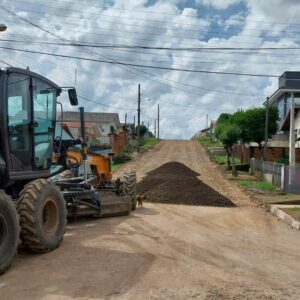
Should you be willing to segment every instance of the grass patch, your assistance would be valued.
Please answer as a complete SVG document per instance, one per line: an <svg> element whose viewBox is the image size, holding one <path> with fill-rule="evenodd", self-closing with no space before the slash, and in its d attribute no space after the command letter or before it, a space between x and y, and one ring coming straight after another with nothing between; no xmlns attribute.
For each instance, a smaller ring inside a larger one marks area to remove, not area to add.
<svg viewBox="0 0 300 300"><path fill-rule="evenodd" d="M114 171L120 168L122 165L121 163L112 163L111 166L111 170Z"/></svg>
<svg viewBox="0 0 300 300"><path fill-rule="evenodd" d="M158 139L154 137L150 137L152 138L147 138L143 140L142 148L143 147L145 149L150 149L154 147L158 142Z"/></svg>
<svg viewBox="0 0 300 300"><path fill-rule="evenodd" d="M244 187L257 189L267 191L276 191L277 187L271 183L264 181L255 181L241 180L240 179L239 184Z"/></svg>
<svg viewBox="0 0 300 300"><path fill-rule="evenodd" d="M227 159L226 155L212 155L213 158L217 163L222 165L227 164Z"/></svg>
<svg viewBox="0 0 300 300"><path fill-rule="evenodd" d="M223 147L222 143L219 141L214 141L210 138L212 137L206 136L200 136L197 140L204 146L208 148L213 147Z"/></svg>
<svg viewBox="0 0 300 300"><path fill-rule="evenodd" d="M225 155L217 154L213 154L212 157L218 164L223 165L227 164L227 156ZM240 159L236 158L235 157L235 162L236 166L238 164L240 164ZM230 157L230 161L231 163L231 159Z"/></svg>
<svg viewBox="0 0 300 300"><path fill-rule="evenodd" d="M293 208L288 208L289 211L296 212L300 212L300 207L291 207Z"/></svg>
<svg viewBox="0 0 300 300"><path fill-rule="evenodd" d="M113 157L113 164L116 165L125 163L131 160L133 155L134 149L135 148L130 145L127 145L122 151L119 155Z"/></svg>

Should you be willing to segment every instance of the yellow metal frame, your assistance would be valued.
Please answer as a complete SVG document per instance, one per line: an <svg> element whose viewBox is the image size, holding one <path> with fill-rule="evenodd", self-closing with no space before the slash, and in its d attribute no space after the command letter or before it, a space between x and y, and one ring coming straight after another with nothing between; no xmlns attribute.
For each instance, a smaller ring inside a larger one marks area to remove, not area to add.
<svg viewBox="0 0 300 300"><path fill-rule="evenodd" d="M87 158L86 162L90 167L91 171L93 175L97 175L99 178L99 182L104 181L111 181L112 179L111 168L110 157L104 155L87 152ZM69 149L67 153L67 154L69 158L68 159L72 160L72 156L80 165L82 162L82 153L83 152L70 149Z"/></svg>

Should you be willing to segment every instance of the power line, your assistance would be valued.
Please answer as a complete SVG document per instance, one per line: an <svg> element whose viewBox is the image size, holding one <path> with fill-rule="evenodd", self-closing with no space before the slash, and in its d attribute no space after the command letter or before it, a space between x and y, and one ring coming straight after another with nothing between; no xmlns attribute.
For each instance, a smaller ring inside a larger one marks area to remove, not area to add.
<svg viewBox="0 0 300 300"><path fill-rule="evenodd" d="M245 55L249 55L249 52L243 52L246 51L253 51L257 49L257 51L262 50L266 51L267 49L271 49L270 47L268 48L266 47L258 48L251 47L253 48L238 48L234 50L228 49L225 53L222 48L212 48L215 50L213 51L212 52L210 48L203 49L198 47L193 47L197 50L196 48L199 48L199 51L205 52L208 54L214 54L218 52L222 53L222 55L234 55L238 54ZM147 52L133 50L125 46L124 47L121 45L123 48L112 47L108 45L106 46L101 46L102 50L104 50L108 47L110 51L123 51L135 53L143 53L147 54L158 55L162 55L157 53L152 52L148 52L148 50L152 50L150 49L145 49ZM256 51L255 55L258 56L263 56L267 55L272 54L272 56L276 56L285 57L293 55L298 55L298 53L291 53L293 52L285 53L268 52L258 53ZM62 40L67 41L75 46L77 46L74 44L78 43L80 48L81 47L87 47L86 44L81 45L77 42L76 42L64 39ZM279 49L282 50L288 50L288 48L291 48L291 50L300 50L300 48L294 47L283 47ZM162 49L164 47L159 47L160 49L164 50L169 51L173 49L171 47L170 50L166 49ZM188 52L189 49L182 48L182 51ZM50 31L49 30L45 30L45 32L49 33ZM150 40L142 39L147 41L148 43L149 41ZM38 25L34 25L38 28L39 28ZM141 46L145 48L148 46ZM184 57L190 57L185 55L184 55ZM138 46L133 46L136 47L140 47ZM244 49L243 51L240 49ZM107 35L110 36L111 38L111 35ZM57 35L56 38L58 38ZM176 43L179 44L181 43Z"/></svg>
<svg viewBox="0 0 300 300"><path fill-rule="evenodd" d="M203 70L188 69L178 68L174 68L158 66L146 65L126 63L114 61L110 61L88 58L59 54L50 53L39 51L28 50L9 47L6 47L0 46L1 49L12 50L22 52L32 53L45 55L59 57L74 59L89 61L105 63L112 64L127 66L131 66L138 67L155 69L175 71L185 72L198 73L212 74L227 75L248 76L253 77L260 77L277 78L280 76L268 74L239 73L234 71L230 72L215 71Z"/></svg>
<svg viewBox="0 0 300 300"><path fill-rule="evenodd" d="M169 40L163 42L167 43L170 41L170 37L175 39L176 43L180 45L180 44L184 44L177 41L179 37L180 38L186 40L191 40L196 42L200 42L198 38L192 38L187 36L181 37L178 35L171 36L163 33L152 33L141 31L138 32L134 31L125 31L121 29L107 28L102 28L98 27L96 32L95 30L86 31L74 30L74 27L78 28L79 27L85 27L77 24L79 23L68 23L64 21L65 22L61 22L64 28L72 28L71 32L78 33L83 33L88 36L96 36L104 38L107 37L112 37L112 32L115 32L119 34L119 36L115 35L119 39L125 40L128 39L124 36L130 36L131 39L150 43L154 41L159 37L165 37ZM235 35L224 32L217 32L202 30L198 30L199 32L203 32L206 34L212 34L223 35L231 37ZM245 42L247 41L240 42L236 41L235 44L261 45L261 43ZM136 36L139 34L145 34L145 33L149 36L153 36L153 38L142 38ZM250 36L239 34L240 37L248 37ZM40 20L40 18L32 17L30 18L33 19ZM117 24L112 21L111 24ZM45 26L44 26L44 28L50 28ZM99 31L103 32L105 33L100 33ZM105 32L109 31L109 34Z"/></svg>
<svg viewBox="0 0 300 300"><path fill-rule="evenodd" d="M157 99L156 97L151 97L144 94L143 95L148 97L149 98L159 102L162 103L170 105L173 107L180 107L197 109L202 110L208 110L215 111L220 108L220 105L216 106L215 106L210 103L201 103L197 105L189 104L183 104L172 102L169 101L161 98ZM241 103L239 100L239 107L248 105L246 104L248 103ZM222 105L229 104L227 103L223 103ZM233 105L235 104L233 103L229 103Z"/></svg>
<svg viewBox="0 0 300 300"><path fill-rule="evenodd" d="M174 49L181 50L187 52L190 50L196 50L190 52L195 52L198 50L204 52L208 52L205 54L215 54L215 52L219 52L223 54L244 54L250 55L247 53L241 52L243 51L248 51L250 52L263 50L264 51L273 49L274 50L292 50L296 51L300 50L300 47L239 47L195 47L185 48L167 47L163 49L163 47L150 47L141 45L131 46L126 45L122 44L103 44L91 43L79 41L68 41L68 43L64 43L53 41L46 42L44 41L37 41L32 37L28 36L12 35L13 36L21 38L23 40L4 39L0 39L0 40L4 41L19 42L50 45L65 46L91 47L100 48L104 51L107 47L111 51L124 51L127 53L135 53L160 56L164 55L166 56L168 54L153 52L148 52L149 48L156 49L170 50ZM273 52L265 52L261 53L255 52L254 55L261 55L265 56L269 54L273 54L277 56L284 56L289 57L292 55L298 55L298 52L291 52L280 54ZM144 51L137 51L127 50L131 48L145 48L146 52ZM180 58L185 57L192 58L195 56L184 55L180 54ZM273 63L278 65L278 61ZM236 51L242 51L239 53ZM239 59L238 62L242 62ZM258 63L264 63L263 61ZM5 34L1 35L4 36ZM176 57L175 55L172 56Z"/></svg>
<svg viewBox="0 0 300 300"><path fill-rule="evenodd" d="M0 59L0 63L1 62L11 67L14 67L12 65L8 63L3 60Z"/></svg>
<svg viewBox="0 0 300 300"><path fill-rule="evenodd" d="M103 103L97 102L88 98L83 96L78 96L81 97L83 99L106 106L114 108L116 108L109 105ZM41 29L38 25L36 25L33 23L29 21L24 18L18 16L18 17L31 25L38 28L39 29ZM0 7L2 9L9 13L14 15L17 16L15 13L12 12L6 9L3 9L3 7ZM42 29L42 30L54 36L57 36L52 33L46 30ZM29 52L30 54L30 51L24 50L21 51L24 52ZM38 53L38 51L33 52L36 53ZM118 109L124 109L122 108L117 108ZM13 50L11 49L6 49L9 50ZM20 50L15 50L18 51ZM4 47L3 49L5 49ZM32 51L31 53L33 53ZM40 54L42 54L41 52Z"/></svg>
<svg viewBox="0 0 300 300"><path fill-rule="evenodd" d="M186 15L175 13L170 13L159 11L152 11L148 10L148 11L128 9L102 5L92 6L90 0L86 1L81 0L80 3L76 3L76 5L83 3L87 3L90 8L107 9L120 11L122 12L127 11L137 13L141 13L157 15L167 15L187 18L205 20L210 20L215 21L215 17L205 17L197 15L197 16ZM247 22L254 23L274 24L278 24L292 26L300 26L300 23L281 22L277 21L276 22L257 20L251 19L247 19ZM38 3L34 4L37 5L49 8L69 11L70 13L70 8L55 7ZM58 4L60 2L70 4L68 5L74 6L74 2L68 1L57 0ZM245 18L238 17L236 18L231 18L231 20L245 22ZM11 1L23 4L28 4L30 3L18 0L11 0ZM76 10L71 10L71 11L75 12L82 13L82 11ZM131 19L131 17L119 16L121 17ZM153 22L157 22L157 20L153 20ZM144 18L139 20L145 20ZM190 25L195 25L191 23ZM111 15L107 15L110 16L115 16ZM43 0L46 2L48 1ZM151 8L151 6L148 7Z"/></svg>
<svg viewBox="0 0 300 300"><path fill-rule="evenodd" d="M159 50L182 51L190 51L194 52L203 51L212 51L216 50L227 51L253 51L260 50L258 51L269 50L300 50L300 47L158 47L138 45L134 45L112 44L91 44L79 42L73 43L75 42L69 43L52 42L34 41L29 42L31 43L49 45L67 46L71 46L97 48L112 48L135 49L142 49ZM8 39L0 39L0 41L10 42L27 43L27 41Z"/></svg>
<svg viewBox="0 0 300 300"><path fill-rule="evenodd" d="M172 86L172 88L177 88L175 89L180 90L186 93L189 93L198 95L200 94L191 91L187 91L179 88L177 87ZM143 73L148 75L153 76L153 74L144 71L136 70L136 69L131 67L134 71L135 72ZM13 13L8 10L8 14L9 13L16 16L22 20L30 24L32 23L30 22L24 18L20 17ZM146 77L147 79L152 81L161 85L167 85L167 84L159 82L160 81L155 80L152 78ZM44 29L39 26L34 24L38 29L45 31ZM51 35L56 37L57 38L61 39L61 38L54 34L50 32ZM133 73L133 71L129 70L126 69L127 72L129 72ZM165 79L164 80L170 81L176 83L176 82L171 80ZM90 52L94 54L96 54L96 53L89 51ZM178 82L177 82L177 84L182 84ZM118 66L122 68L124 67ZM48 31L45 32L49 33ZM144 75L141 76L145 77ZM62 40L64 40L63 38Z"/></svg>
<svg viewBox="0 0 300 300"><path fill-rule="evenodd" d="M235 34L239 34L239 36L250 37L260 37L260 35L248 35L237 33L220 32L215 31L203 30L198 29L197 32L204 32L207 34L215 34L232 36ZM147 28L147 27L151 28L162 29L162 27L148 26L135 24L121 23L120 25L118 21L118 25L127 26L134 26L143 27ZM173 36L161 33L155 32L155 34L149 32L146 34L157 36L158 34L162 36L167 36L171 37L178 38L178 28L176 29L171 29L172 30L176 30L177 34ZM75 25L77 28L82 26L77 23L73 23L63 22L63 24L68 24L72 26L72 29ZM44 13L39 11L35 11L26 9L26 11L36 14L44 15ZM67 18L74 18L78 20L79 17L74 17L70 16L70 10L63 8L59 10L68 10ZM103 15L102 13L100 17L110 17L108 18L115 17L121 18L124 16ZM131 34L142 33L140 32L135 32L129 31L131 32L123 31L121 30L125 35ZM101 22L115 24L117 23L114 21L107 21L102 19ZM39 4L35 5L40 5L52 9L57 9L57 7L53 7L45 5ZM109 31L113 31L120 32L121 29L117 29L109 28ZM184 39L188 39L199 40L195 38L190 38L185 36ZM243 42L243 44L259 44L257 43ZM299 32L290 32L292 35L299 34ZM288 34L289 32L285 31L282 31L282 34ZM31 17L31 18L40 20L40 18ZM141 40L145 40L147 39L135 38ZM99 28L98 30L107 30ZM137 19L144 21L145 19ZM55 16L59 15L56 12ZM62 16L66 17L66 15L60 15ZM92 33L85 33L88 34L94 34ZM95 14L98 16L101 14ZM135 19L134 17L129 19ZM194 26L196 24L190 24ZM263 29L260 29L260 33L261 31ZM170 30L168 27L167 30ZM82 19L81 15L80 19ZM208 27L212 27L211 25ZM154 22L158 21L151 21ZM82 13L82 11L79 12ZM103 36L103 34L100 35ZM101 34L96 34L99 35Z"/></svg>
<svg viewBox="0 0 300 300"><path fill-rule="evenodd" d="M43 31L46 32L52 36L65 41L65 39L61 38L58 36L50 32L45 30L39 26L35 24L34 24L26 19L17 15L9 10L2 7L2 11L3 10L12 15L16 17L29 24L34 26ZM131 67L129 68L133 70L129 70L125 69L127 72L134 73L136 76L136 72L140 73L140 76L145 77L143 74L142 76L141 73L146 74L151 74L145 71L137 70L134 68ZM152 78L150 78L146 77L147 79L157 83L161 85L166 85L168 84L162 83ZM180 90L186 93L188 92L189 93L195 94L195 93L183 90L177 87L174 87L178 90ZM124 69L122 65L117 67ZM90 51L89 52L94 54L94 52ZM152 77L152 74L151 75Z"/></svg>
<svg viewBox="0 0 300 300"><path fill-rule="evenodd" d="M102 105L108 107L120 110L127 110L125 111L131 110L135 111L137 109L135 108L127 108L117 107L106 104L105 103L94 100L91 99L85 96L78 94L78 97L87 101Z"/></svg>
<svg viewBox="0 0 300 300"><path fill-rule="evenodd" d="M223 91L210 89L204 88L189 84L165 78L162 78L163 80L177 84L184 86L196 88L202 90L213 92L223 93L228 94L238 95L249 96L257 96L264 97L263 95L244 93L239 93L228 91ZM202 94L200 94L189 90L189 91L184 90L175 86L171 86L173 88L179 90L185 93L188 93L200 96L205 96ZM157 84L170 86L167 84L163 83L148 77L142 76L144 77L156 83ZM147 72L143 71L142 73L152 76L156 76L154 74ZM215 97L214 98L210 98L212 99L221 100ZM211 97L211 95L204 95L207 97ZM128 72L132 72L133 71L127 70ZM137 72L141 72L142 71L136 70ZM223 98L222 98L222 100L228 100Z"/></svg>

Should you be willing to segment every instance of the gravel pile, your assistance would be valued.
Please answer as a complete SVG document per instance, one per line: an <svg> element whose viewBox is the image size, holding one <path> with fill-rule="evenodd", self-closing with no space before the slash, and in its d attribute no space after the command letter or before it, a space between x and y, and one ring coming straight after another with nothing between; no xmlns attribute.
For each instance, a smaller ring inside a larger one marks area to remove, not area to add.
<svg viewBox="0 0 300 300"><path fill-rule="evenodd" d="M169 162L150 172L147 175L143 180L138 183L137 188L139 194L147 195L147 201L150 202L163 203L207 206L230 207L234 207L235 204L225 197L207 185L197 178L198 174L183 164L178 162Z"/></svg>

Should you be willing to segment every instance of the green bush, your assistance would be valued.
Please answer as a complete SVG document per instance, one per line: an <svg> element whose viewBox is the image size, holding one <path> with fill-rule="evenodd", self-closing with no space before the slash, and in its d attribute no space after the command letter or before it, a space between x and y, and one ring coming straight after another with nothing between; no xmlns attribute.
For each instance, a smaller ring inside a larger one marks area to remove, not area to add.
<svg viewBox="0 0 300 300"><path fill-rule="evenodd" d="M281 163L285 165L289 165L289 156L284 156L276 162Z"/></svg>
<svg viewBox="0 0 300 300"><path fill-rule="evenodd" d="M204 146L209 148L210 147L223 147L223 145L220 141L216 140L218 141L213 141L211 137L212 136L200 136L200 137L196 139Z"/></svg>
<svg viewBox="0 0 300 300"><path fill-rule="evenodd" d="M158 142L158 139L154 137L151 137L143 139L142 144L141 146L145 149L149 149L154 147Z"/></svg>

